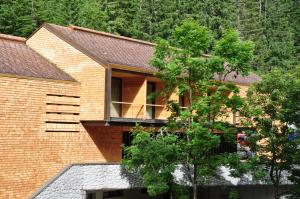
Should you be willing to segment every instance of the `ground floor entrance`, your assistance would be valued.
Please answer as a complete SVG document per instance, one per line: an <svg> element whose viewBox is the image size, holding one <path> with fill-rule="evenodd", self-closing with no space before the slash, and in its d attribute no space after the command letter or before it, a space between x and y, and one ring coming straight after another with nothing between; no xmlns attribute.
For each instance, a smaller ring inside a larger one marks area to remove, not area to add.
<svg viewBox="0 0 300 199"><path fill-rule="evenodd" d="M210 186L199 190L199 199L226 199L230 198L230 192L237 192L237 199L273 199L273 191L272 186L264 185L243 185L241 186ZM124 190L109 190L87 191L86 199L168 199L171 197L167 194L163 194L159 196L151 197L148 195L146 189L128 189Z"/></svg>
<svg viewBox="0 0 300 199"><path fill-rule="evenodd" d="M128 189L126 190L105 190L91 191L87 191L86 199L169 199L168 195L167 194L163 194L159 196L152 197L148 195L146 189Z"/></svg>

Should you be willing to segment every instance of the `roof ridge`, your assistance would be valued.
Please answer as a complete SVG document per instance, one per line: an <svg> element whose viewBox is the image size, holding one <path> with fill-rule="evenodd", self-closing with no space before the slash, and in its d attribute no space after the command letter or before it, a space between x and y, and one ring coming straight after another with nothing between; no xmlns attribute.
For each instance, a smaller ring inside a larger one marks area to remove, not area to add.
<svg viewBox="0 0 300 199"><path fill-rule="evenodd" d="M15 36L6 34L1 34L0 32L0 37L1 39L5 39L19 42L25 42L26 40L26 38L22 37Z"/></svg>
<svg viewBox="0 0 300 199"><path fill-rule="evenodd" d="M76 30L83 31L96 34L103 35L119 39L128 40L126 41L131 41L144 44L154 46L156 46L156 44L151 42L146 41L132 38L118 35L114 34L101 31L99 31L87 28L77 26L73 25L70 25L69 28Z"/></svg>

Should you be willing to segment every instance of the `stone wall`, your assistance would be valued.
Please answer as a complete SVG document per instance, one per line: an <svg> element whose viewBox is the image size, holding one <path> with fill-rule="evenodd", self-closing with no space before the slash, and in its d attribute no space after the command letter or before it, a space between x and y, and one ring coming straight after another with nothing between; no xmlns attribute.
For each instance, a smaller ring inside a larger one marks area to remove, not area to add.
<svg viewBox="0 0 300 199"><path fill-rule="evenodd" d="M65 169L53 179L47 183L38 191L33 195L33 199L53 198L58 199L85 199L86 193L90 191L97 192L101 192L111 190L131 190L132 193L130 197L125 195L121 199L131 199L140 194L140 192L133 193L137 188L141 188L141 181L137 176L124 172L118 164L77 164L75 165L71 165ZM242 182L235 184L235 179L228 177L228 171L221 174L227 181L216 183L218 184L208 186L204 189L200 189L201 198L206 199L221 199L229 197L229 192L234 190L239 192L239 198L248 199L254 198L259 199L273 199L273 191L272 186L264 183L260 184ZM186 184L182 177L181 171L177 170L174 175L179 183ZM150 197L144 196L140 199L145 199ZM153 197L157 199L161 197Z"/></svg>
<svg viewBox="0 0 300 199"><path fill-rule="evenodd" d="M54 198L58 199L62 198L67 199L84 199L86 191L91 190L116 189L127 189L135 187L138 187L138 183L134 183L134 179L130 183L126 178L122 178L121 173L120 166L116 164L90 164L82 165L71 165L68 167L55 178L43 187L37 192L33 196L34 199Z"/></svg>

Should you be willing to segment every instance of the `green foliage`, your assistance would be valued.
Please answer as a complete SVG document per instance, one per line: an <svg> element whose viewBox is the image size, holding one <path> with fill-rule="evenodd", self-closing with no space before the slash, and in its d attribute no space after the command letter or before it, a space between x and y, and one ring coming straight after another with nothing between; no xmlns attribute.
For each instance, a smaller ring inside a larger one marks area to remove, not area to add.
<svg viewBox="0 0 300 199"><path fill-rule="evenodd" d="M251 65L249 64L253 57L253 48L254 46L252 42L248 41L242 41L239 39L238 32L234 30L230 30L225 32L223 38L217 42L217 43L214 50L214 55L223 58L222 62L227 63L226 67L231 69L227 69L229 73L230 72L235 71L239 72L245 76L251 67ZM221 66L220 69L222 69Z"/></svg>
<svg viewBox="0 0 300 199"><path fill-rule="evenodd" d="M239 195L237 191L233 190L231 191L230 191L229 195L229 199L238 199Z"/></svg>
<svg viewBox="0 0 300 199"><path fill-rule="evenodd" d="M244 37L252 40L256 44L254 60L253 64L259 69L265 72L270 70L275 67L279 67L283 69L293 68L296 64L295 56L296 48L299 44L296 34L297 30L295 23L299 28L299 13L297 13L300 7L296 7L299 2L292 0L278 0L274 1L268 0L240 0L238 5L239 15L238 28Z"/></svg>
<svg viewBox="0 0 300 199"><path fill-rule="evenodd" d="M180 48L189 51L186 53L193 53L192 56L200 56L204 51L208 49L212 41L212 35L209 29L203 26L199 26L199 24L193 21L185 21L182 25L176 28L174 32L174 40L176 45Z"/></svg>
<svg viewBox="0 0 300 199"><path fill-rule="evenodd" d="M190 197L189 198L189 193L186 187L174 184L173 186L172 184L172 191L174 192L173 196L174 195L176 199L189 199Z"/></svg>
<svg viewBox="0 0 300 199"><path fill-rule="evenodd" d="M19 0L13 1L9 0L5 0L0 2L0 32L3 33L18 35L27 35L34 31L36 22L36 17L34 14L35 8L35 4L30 0Z"/></svg>
<svg viewBox="0 0 300 199"><path fill-rule="evenodd" d="M175 170L177 165L182 165L186 171L185 175L189 182L193 187L193 197L197 198L197 186L207 183L217 173L219 165L231 165L229 158L237 158L237 154L215 153L216 150L220 145L222 135L227 142L235 142L236 136L237 128L227 122L220 120L220 118L228 116L228 109L239 111L243 104L243 99L238 96L239 90L235 85L229 82L219 81L213 81L213 76L216 72L221 75L227 74L228 70L243 73L247 73L247 68L237 66L236 63L240 63L244 66L248 66L251 60L252 46L248 41L242 42L235 31L225 31L224 36L219 40L213 42L214 38L212 32L208 29L191 20L185 20L183 24L175 29L172 42L171 44L163 39L159 41L152 60L152 65L158 69L156 75L165 82L166 88L161 94L166 97L178 88L178 94L188 96L189 103L187 109L181 109L179 103L172 101L168 101L168 107L172 114L168 119L168 123L164 127L159 130L160 134L153 136L153 132L145 128L138 127L133 130L134 134L134 138L133 145L126 149L127 155L123 163L130 169L143 169L140 173L150 193L154 195L172 189L174 181L172 174ZM210 52L214 55L217 54L218 59L224 61L217 67L210 67L215 60L214 56L209 58L203 56L202 52ZM169 151L173 151L171 156L166 156ZM153 187L161 187L152 192ZM149 180L150 175L156 180ZM232 97L228 97L230 93L234 93ZM165 142L158 142L161 138ZM153 167L157 171L154 175ZM167 143L166 140L173 140ZM169 163L168 167L164 166ZM147 160L151 157L151 161ZM158 147L151 147L154 145ZM219 133L223 135L215 134Z"/></svg>
<svg viewBox="0 0 300 199"><path fill-rule="evenodd" d="M126 155L123 161L123 165L124 164L128 170L135 170L140 173L143 178L144 185L146 186L150 195L156 195L160 193L166 192L169 190L169 186L173 183L173 177L172 172L175 170L177 161L176 160L180 151L180 147L176 144L177 138L175 135L167 133L160 134L156 134L153 132L146 131L143 127L137 126L132 130L134 139L131 147L125 149L125 153Z"/></svg>
<svg viewBox="0 0 300 199"><path fill-rule="evenodd" d="M193 0L132 0L128 1L120 0L29 0L2 0L0 3L0 32L20 36L28 36L39 26L44 22L54 23L61 25L67 25L71 24L104 31L140 39L154 41L160 38L171 40L173 37L173 30L181 24L184 20L192 19L211 30L214 37L218 39L221 38L225 30L234 28L238 30L243 38L252 40L255 44L254 57L252 65L261 71L266 72L275 67L280 67L284 69L292 68L296 65L300 63L300 32L299 28L300 14L299 0L278 0L274 1L268 0L228 0L224 1L216 0L197 1ZM200 45L206 45L199 40ZM244 46L249 48L249 44Z"/></svg>
<svg viewBox="0 0 300 199"><path fill-rule="evenodd" d="M296 54L296 60L298 65L299 65L300 59L300 28L299 24L300 14L300 1L295 0L293 1L292 2L292 6L291 4L292 9L290 10L291 14L290 16L291 30L293 31L294 39L294 43Z"/></svg>
<svg viewBox="0 0 300 199"><path fill-rule="evenodd" d="M295 131L299 131L300 122L299 121L300 100L299 67L290 71L285 71L276 69L264 77L262 81L256 85L252 87L248 94L248 101L247 106L243 110L248 120L247 124L251 124L253 129L254 127L257 133L252 138L252 147L257 152L257 156L254 157L252 161L254 166L264 168L275 188L275 198L279 198L280 192L279 188L283 172L291 173L295 164L299 164L299 151L300 137L295 135Z"/></svg>

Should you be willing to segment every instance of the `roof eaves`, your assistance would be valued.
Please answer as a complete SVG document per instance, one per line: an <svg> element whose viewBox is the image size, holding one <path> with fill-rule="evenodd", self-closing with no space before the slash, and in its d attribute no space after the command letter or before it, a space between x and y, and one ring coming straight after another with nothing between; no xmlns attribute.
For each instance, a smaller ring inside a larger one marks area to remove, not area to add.
<svg viewBox="0 0 300 199"><path fill-rule="evenodd" d="M45 23L41 26L47 29L49 31L54 34L58 37L66 42L78 50L92 59L101 65L105 68L109 68L109 63L107 61L100 58L96 56L89 52L90 51L86 49L80 45L76 42L66 36L51 26L53 25L46 23Z"/></svg>
<svg viewBox="0 0 300 199"><path fill-rule="evenodd" d="M14 41L21 42L25 42L26 40L27 39L23 37L19 37L11 35L4 34L0 34L0 38L3 39Z"/></svg>
<svg viewBox="0 0 300 199"><path fill-rule="evenodd" d="M49 78L41 77L27 76L21 75L10 73L0 73L0 77L5 77L21 79L25 79L41 81L48 81L61 83L72 84L78 84L80 85L81 83L75 80L76 81L68 80L64 80Z"/></svg>
<svg viewBox="0 0 300 199"><path fill-rule="evenodd" d="M139 73L147 74L151 74L153 75L155 71L156 70L152 69L140 68L131 66L123 65L112 63L110 63L109 66L114 69L118 69L126 71L131 71Z"/></svg>

